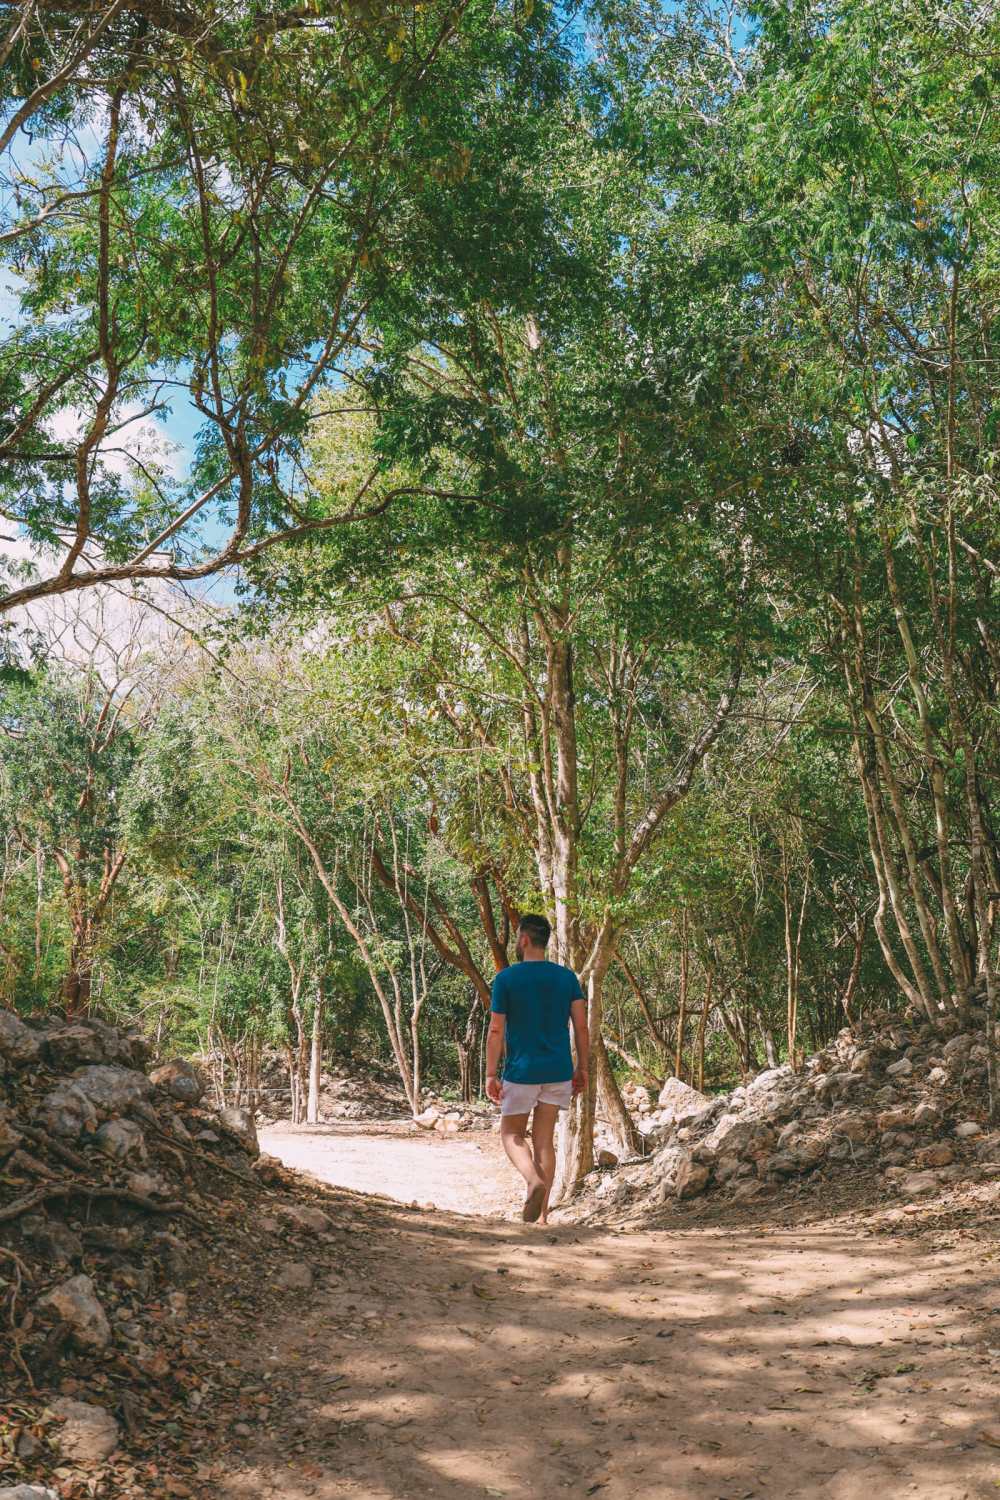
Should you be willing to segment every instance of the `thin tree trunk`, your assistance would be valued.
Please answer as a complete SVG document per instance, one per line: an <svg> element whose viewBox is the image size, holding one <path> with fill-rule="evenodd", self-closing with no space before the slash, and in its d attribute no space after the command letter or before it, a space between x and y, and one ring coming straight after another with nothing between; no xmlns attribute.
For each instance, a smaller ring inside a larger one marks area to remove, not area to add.
<svg viewBox="0 0 1000 1500"><path fill-rule="evenodd" d="M324 1003L322 982L318 981L313 1011L310 1052L308 1096L306 1111L306 1122L315 1125L319 1120L319 1100L322 1065L322 1038Z"/></svg>
<svg viewBox="0 0 1000 1500"><path fill-rule="evenodd" d="M682 911L679 1001L676 1040L674 1075L683 1082L683 1049L685 1028L687 1016L689 959L688 924L688 916L686 906Z"/></svg>

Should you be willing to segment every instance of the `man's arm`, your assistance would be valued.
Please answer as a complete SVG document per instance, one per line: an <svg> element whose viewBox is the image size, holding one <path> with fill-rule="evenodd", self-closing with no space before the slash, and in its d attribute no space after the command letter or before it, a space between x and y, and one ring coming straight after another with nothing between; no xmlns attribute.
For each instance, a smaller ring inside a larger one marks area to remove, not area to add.
<svg viewBox="0 0 1000 1500"><path fill-rule="evenodd" d="M573 1076L573 1091L576 1095L586 1089L589 1075L589 1030L587 1018L587 1002L583 998L572 1001L570 1012L574 1035L576 1058L576 1069Z"/></svg>
<svg viewBox="0 0 1000 1500"><path fill-rule="evenodd" d="M506 1027L506 1015L494 1011L491 1015L486 1047L486 1094L494 1103L499 1103L501 1098L501 1087L498 1074L504 1047Z"/></svg>

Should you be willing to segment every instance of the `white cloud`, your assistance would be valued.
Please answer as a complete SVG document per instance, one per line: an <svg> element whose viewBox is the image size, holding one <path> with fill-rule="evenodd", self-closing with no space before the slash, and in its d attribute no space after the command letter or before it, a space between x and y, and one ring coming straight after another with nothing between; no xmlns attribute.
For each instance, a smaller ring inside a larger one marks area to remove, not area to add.
<svg viewBox="0 0 1000 1500"><path fill-rule="evenodd" d="M100 464L108 472L129 480L143 472L137 467L136 460L141 459L144 466L154 472L168 478L183 478L190 456L182 445L169 437L157 422L143 414L146 409L134 402L121 406L114 420L116 431L99 446ZM47 423L53 440L73 447L82 440L90 414L68 406L57 413Z"/></svg>

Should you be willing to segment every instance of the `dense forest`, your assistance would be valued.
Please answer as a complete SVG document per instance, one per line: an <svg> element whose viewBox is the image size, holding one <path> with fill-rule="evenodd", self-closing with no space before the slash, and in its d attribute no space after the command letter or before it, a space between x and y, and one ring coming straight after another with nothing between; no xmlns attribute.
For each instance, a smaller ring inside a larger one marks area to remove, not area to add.
<svg viewBox="0 0 1000 1500"><path fill-rule="evenodd" d="M563 1142L564 1184L590 1169L596 1103L627 1146L637 1144L619 1085L677 1076L709 1091L814 1050L859 1016L898 1007L934 1020L984 989L995 1012L1000 902L1000 507L996 492L1000 142L1000 28L992 6L960 0L552 5L530 0L238 4L205 26L185 5L0 6L3 88L0 235L6 313L0 349L0 1001L26 1014L46 1009L138 1020L163 1052L210 1053L234 1102L251 1098L264 1048L282 1050L302 1118L320 1053L382 1058L396 1067L415 1114L427 1085L480 1092L484 1011L521 911L548 913L555 957L578 970L589 997L594 1075ZM195 434L185 465L170 458L181 416ZM128 425L141 418L161 435L128 447Z"/></svg>

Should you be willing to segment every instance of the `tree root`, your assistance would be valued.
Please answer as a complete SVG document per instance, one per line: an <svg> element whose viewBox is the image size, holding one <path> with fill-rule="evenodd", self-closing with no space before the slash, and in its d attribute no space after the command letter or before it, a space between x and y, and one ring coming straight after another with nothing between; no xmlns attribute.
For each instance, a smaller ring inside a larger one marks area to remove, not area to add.
<svg viewBox="0 0 1000 1500"><path fill-rule="evenodd" d="M86 1158L61 1142L28 1125L18 1124L18 1133L35 1144L50 1152L66 1164L79 1170L90 1171L90 1164Z"/></svg>
<svg viewBox="0 0 1000 1500"><path fill-rule="evenodd" d="M174 1200L159 1202L140 1194L124 1189L101 1187L70 1182L48 1184L37 1188L0 1210L0 1222L10 1221L21 1216L40 1204L52 1200L81 1197L91 1201L120 1201L154 1214L179 1214L199 1224L201 1219L182 1203Z"/></svg>
<svg viewBox="0 0 1000 1500"><path fill-rule="evenodd" d="M160 1138L173 1149L186 1153L216 1170L235 1179L242 1184L255 1186L263 1191L267 1186L254 1175L246 1176L218 1161L213 1157L200 1149L170 1136L164 1131L154 1126L147 1126L152 1133Z"/></svg>

